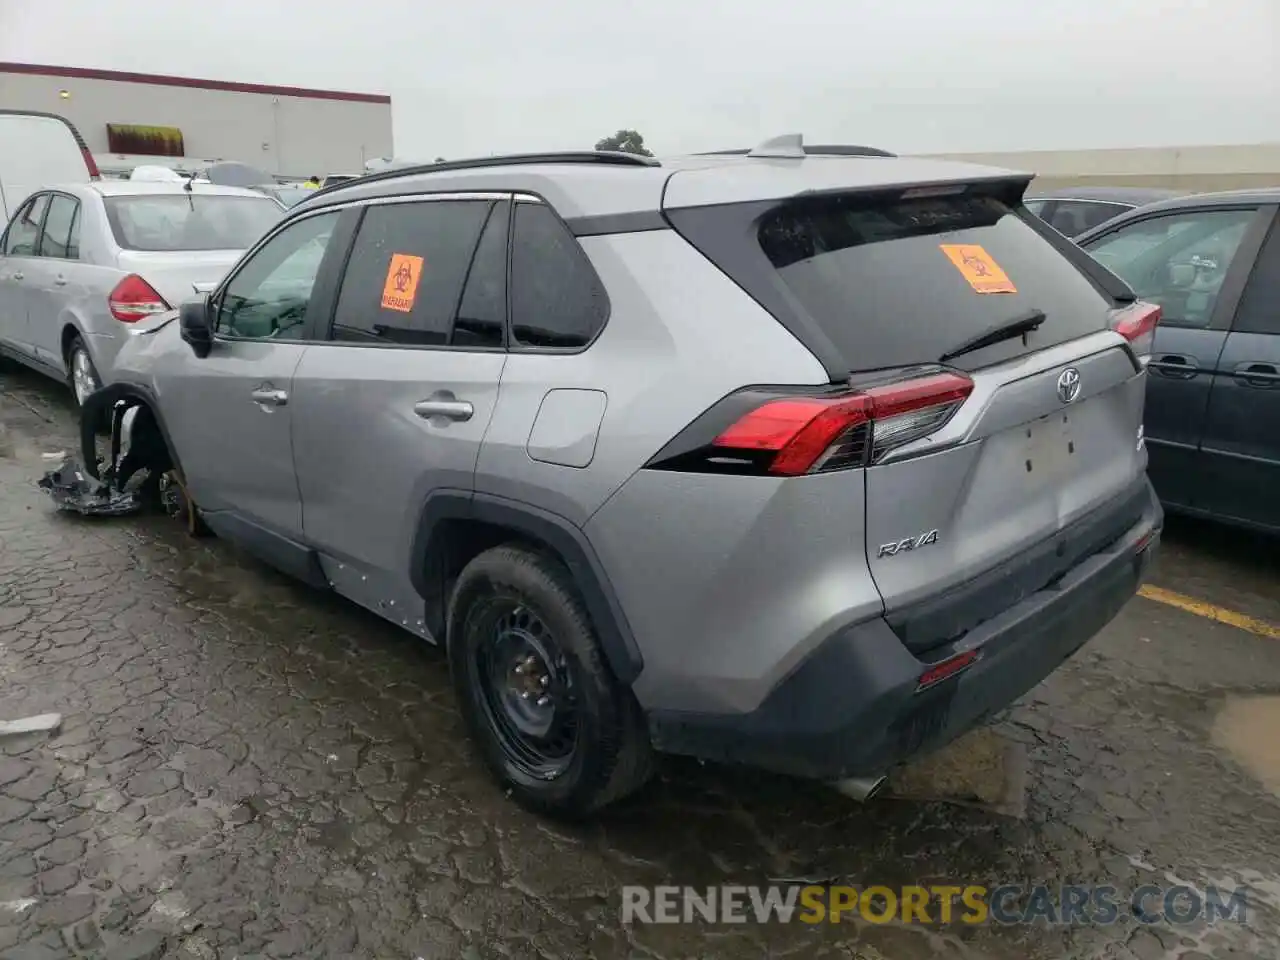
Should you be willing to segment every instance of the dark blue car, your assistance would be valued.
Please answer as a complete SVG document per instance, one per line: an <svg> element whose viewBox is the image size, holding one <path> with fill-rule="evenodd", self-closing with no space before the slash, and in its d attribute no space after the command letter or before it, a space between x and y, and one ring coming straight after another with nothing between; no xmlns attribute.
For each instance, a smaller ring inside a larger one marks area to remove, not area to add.
<svg viewBox="0 0 1280 960"><path fill-rule="evenodd" d="M1166 508L1280 533L1280 188L1181 197L1146 205L1103 223L1075 239L1084 249L1127 282L1141 298L1159 303L1163 310L1150 363L1145 422L1151 478Z"/></svg>

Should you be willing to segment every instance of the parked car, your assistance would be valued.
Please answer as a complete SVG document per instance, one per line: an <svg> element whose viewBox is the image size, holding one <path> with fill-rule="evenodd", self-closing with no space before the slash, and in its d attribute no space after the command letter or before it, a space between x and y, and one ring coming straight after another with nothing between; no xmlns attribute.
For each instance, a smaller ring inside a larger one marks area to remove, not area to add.
<svg viewBox="0 0 1280 960"><path fill-rule="evenodd" d="M1149 368L1145 429L1151 457L1150 473L1158 494L1169 509L1280 532L1280 226L1276 225L1280 188L1183 197L1140 208L1079 238L1080 245L1123 279L1142 297L1160 304L1163 311Z"/></svg>
<svg viewBox="0 0 1280 960"><path fill-rule="evenodd" d="M536 810L582 816L643 784L655 749L827 780L867 797L895 763L952 738L1022 695L1109 621L1135 591L1151 558L1163 516L1146 478L1141 426L1145 356L1158 310L1020 206L1027 176L929 159L813 155L787 137L749 153L664 160L600 153L491 158L384 172L313 196L257 243L210 295L151 322L119 352L115 383L93 402L142 404L158 427L131 440L158 453L148 467L177 477L189 517L316 587L334 590L421 637L445 642L463 715L495 777L520 802Z"/></svg>
<svg viewBox="0 0 1280 960"><path fill-rule="evenodd" d="M0 109L0 216L5 222L15 213L19 205L37 190L52 182L87 183L98 177L99 173L93 158L80 134L70 122L59 116L47 113Z"/></svg>
<svg viewBox="0 0 1280 960"><path fill-rule="evenodd" d="M46 374L69 383L78 404L102 384L130 325L212 288L242 253L282 216L283 206L267 197L242 189L181 183L105 180L89 184L68 184L39 190L16 211L0 241L0 351Z"/></svg>
<svg viewBox="0 0 1280 960"><path fill-rule="evenodd" d="M1141 206L1178 196L1175 191L1164 189L1096 186L1092 187L1073 187L1043 192L1031 191L1025 201L1026 207L1067 237L1076 237L1115 217Z"/></svg>

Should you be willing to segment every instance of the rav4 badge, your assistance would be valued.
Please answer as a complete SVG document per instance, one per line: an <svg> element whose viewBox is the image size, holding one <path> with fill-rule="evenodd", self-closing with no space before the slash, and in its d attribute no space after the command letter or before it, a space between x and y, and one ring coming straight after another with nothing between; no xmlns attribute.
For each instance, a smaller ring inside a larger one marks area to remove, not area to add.
<svg viewBox="0 0 1280 960"><path fill-rule="evenodd" d="M917 549L926 546L936 544L938 540L938 529L933 529L918 536L908 538L895 542L880 545L877 554L877 558L882 558L888 556L895 556L901 553Z"/></svg>

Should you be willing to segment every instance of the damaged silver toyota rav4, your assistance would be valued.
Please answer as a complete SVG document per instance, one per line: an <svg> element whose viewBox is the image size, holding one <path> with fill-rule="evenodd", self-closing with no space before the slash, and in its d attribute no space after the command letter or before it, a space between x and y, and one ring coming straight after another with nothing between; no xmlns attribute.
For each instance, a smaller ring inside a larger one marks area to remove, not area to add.
<svg viewBox="0 0 1280 960"><path fill-rule="evenodd" d="M1023 207L1028 175L847 147L808 147L789 136L752 150L661 161L606 153L518 156L399 169L321 191L289 212L207 297L134 333L94 406L140 407L132 438L147 470L176 479L192 531L202 526L315 587L336 592L446 649L462 713L484 759L504 788L532 810L580 817L639 788L662 751L840 783L847 792L868 796L891 767L984 721L1044 678L1114 616L1137 589L1152 556L1163 516L1146 478L1142 425L1146 359L1159 312Z"/></svg>

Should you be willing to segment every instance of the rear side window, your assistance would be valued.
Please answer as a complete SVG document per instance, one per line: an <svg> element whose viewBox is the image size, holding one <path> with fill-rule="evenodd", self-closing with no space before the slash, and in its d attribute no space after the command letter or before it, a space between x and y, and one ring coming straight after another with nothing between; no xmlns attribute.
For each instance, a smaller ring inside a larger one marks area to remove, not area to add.
<svg viewBox="0 0 1280 960"><path fill-rule="evenodd" d="M191 193L107 197L104 201L107 217L117 244L124 250L160 252L219 250L246 250L280 220L283 214L281 207L268 197L254 197L201 194L197 188Z"/></svg>
<svg viewBox="0 0 1280 960"><path fill-rule="evenodd" d="M441 200L372 205L366 210L344 275L334 318L332 340L426 346L446 346L452 342L454 320L480 236L494 203L486 200ZM484 307L472 301L468 309L482 311Z"/></svg>
<svg viewBox="0 0 1280 960"><path fill-rule="evenodd" d="M511 328L513 344L529 347L579 349L588 345L602 329L608 317L609 303L602 284L577 241L549 207L540 203L521 202L516 205L511 256Z"/></svg>
<svg viewBox="0 0 1280 960"><path fill-rule="evenodd" d="M1039 311L1045 316L1037 331L968 353L957 365L972 366L996 362L1105 329L1110 303L1076 267L1000 200L991 196L963 196L886 200L850 195L799 201L775 208L760 219L757 239L776 277L854 371L933 362L1001 326Z"/></svg>
<svg viewBox="0 0 1280 960"><path fill-rule="evenodd" d="M40 255L44 257L71 259L78 257L78 237L73 246L71 233L76 229L79 201L64 195L54 195L51 200L40 244Z"/></svg>

